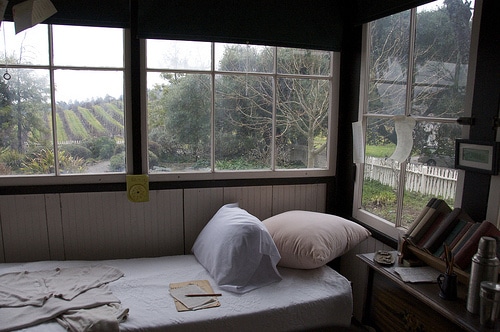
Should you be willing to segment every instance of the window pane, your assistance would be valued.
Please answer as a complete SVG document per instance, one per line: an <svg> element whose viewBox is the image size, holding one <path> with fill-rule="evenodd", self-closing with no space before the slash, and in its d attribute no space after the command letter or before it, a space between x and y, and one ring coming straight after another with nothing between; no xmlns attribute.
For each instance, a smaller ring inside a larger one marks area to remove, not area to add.
<svg viewBox="0 0 500 332"><path fill-rule="evenodd" d="M454 167L455 148L454 147L455 139L461 137L461 128L458 124L453 124L429 122L418 123L414 131L414 143L411 157L406 170L405 189L402 218L402 227L408 227L418 214L423 207L432 197L436 197L444 199L450 207L454 205L458 172Z"/></svg>
<svg viewBox="0 0 500 332"><path fill-rule="evenodd" d="M254 72L269 73L273 72L274 60L273 47L250 45L226 44L215 43L215 56L216 70L223 71L248 72Z"/></svg>
<svg viewBox="0 0 500 332"><path fill-rule="evenodd" d="M406 88L408 65L410 11L407 11L372 22L370 32L370 58L368 102L368 113L383 114L405 114Z"/></svg>
<svg viewBox="0 0 500 332"><path fill-rule="evenodd" d="M54 70L55 91L55 96L57 101L68 102L82 102L102 99L108 97L119 99L123 98L124 80L124 75L123 71L100 71L78 70Z"/></svg>
<svg viewBox="0 0 500 332"><path fill-rule="evenodd" d="M7 57L7 64L21 64L44 65L49 65L48 40L48 26L43 24L39 24L31 28L15 34L14 22L3 21L1 23L2 37L3 41L0 45L0 60L1 58L4 65Z"/></svg>
<svg viewBox="0 0 500 332"><path fill-rule="evenodd" d="M412 162L424 163L430 166L436 166L452 168L454 167L455 148L455 139L460 138L462 129L460 125L453 123L419 122L414 131L414 142L412 154ZM414 159L418 156L417 160Z"/></svg>
<svg viewBox="0 0 500 332"><path fill-rule="evenodd" d="M277 134L276 140L277 160L277 168L327 168L326 154L327 148L329 101L329 80L280 78L278 82L278 102L276 118Z"/></svg>
<svg viewBox="0 0 500 332"><path fill-rule="evenodd" d="M163 69L196 70L211 70L211 43L203 42L180 41L160 40L147 40L147 67L150 68Z"/></svg>
<svg viewBox="0 0 500 332"><path fill-rule="evenodd" d="M272 79L268 77L240 75L217 75L216 80L215 151L216 169L221 170L262 169L271 167L272 120L273 106Z"/></svg>
<svg viewBox="0 0 500 332"><path fill-rule="evenodd" d="M104 67L123 67L123 29L69 26L53 26L54 60L54 64L60 66Z"/></svg>
<svg viewBox="0 0 500 332"><path fill-rule="evenodd" d="M396 197L399 175L399 163L389 159L396 147L396 137L394 129L394 122L390 119L382 118L368 118L366 129L366 140L364 178L362 192L362 206L365 210L381 217L391 222L395 222L397 201Z"/></svg>
<svg viewBox="0 0 500 332"><path fill-rule="evenodd" d="M54 74L55 83L57 139L59 150L63 157L70 157L81 161L84 165L69 168L61 163L61 173L90 173L121 172L125 171L124 120L123 89L123 72L105 71L86 71L56 70Z"/></svg>
<svg viewBox="0 0 500 332"><path fill-rule="evenodd" d="M15 69L11 69L9 74L13 77L9 80L0 80L0 94L1 98L0 105L0 175L19 174L51 174L55 172L53 140L51 135L52 121L50 102L50 95L48 87L49 75L49 70Z"/></svg>
<svg viewBox="0 0 500 332"><path fill-rule="evenodd" d="M331 52L315 50L284 48L277 48L278 60L278 73L283 74L312 75L328 76L331 72L330 64L331 62Z"/></svg>
<svg viewBox="0 0 500 332"><path fill-rule="evenodd" d="M151 172L189 171L206 171L211 169L210 160L211 145L210 141L211 123L211 75L184 74L178 73L162 73L164 84L151 84L148 93L148 121L149 167ZM158 81L158 73L150 73L147 78Z"/></svg>
<svg viewBox="0 0 500 332"><path fill-rule="evenodd" d="M472 17L472 13L467 5L452 6L448 7L443 5L443 1L436 1L437 4L429 9L423 8L417 12L417 20L414 72L414 86L412 114L423 116L448 117L458 117L463 115L463 106L465 99L470 41L470 26L469 21ZM455 15L466 16L460 22Z"/></svg>

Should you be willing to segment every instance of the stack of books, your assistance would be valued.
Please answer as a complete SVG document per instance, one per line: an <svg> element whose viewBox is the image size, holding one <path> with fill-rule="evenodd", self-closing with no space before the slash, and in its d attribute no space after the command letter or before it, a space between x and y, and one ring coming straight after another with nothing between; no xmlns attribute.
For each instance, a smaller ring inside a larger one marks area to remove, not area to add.
<svg viewBox="0 0 500 332"><path fill-rule="evenodd" d="M500 242L500 232L496 226L488 221L476 222L461 208L451 208L443 199L432 198L423 209L411 225L405 235L406 240L408 244L421 250L442 260L445 259L444 247L447 246L451 253L454 259L454 265L464 271L468 270L471 266L472 258L477 251L479 241L482 236L487 236L495 238ZM497 245L497 252L500 251L500 245Z"/></svg>

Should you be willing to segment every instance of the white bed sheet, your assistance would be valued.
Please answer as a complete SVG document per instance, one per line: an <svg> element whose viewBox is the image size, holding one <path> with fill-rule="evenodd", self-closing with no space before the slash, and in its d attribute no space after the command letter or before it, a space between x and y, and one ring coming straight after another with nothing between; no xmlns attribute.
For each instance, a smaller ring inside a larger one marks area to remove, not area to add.
<svg viewBox="0 0 500 332"><path fill-rule="evenodd" d="M114 295L120 299L123 307L129 308L129 316L126 321L120 324L120 331L163 331L167 328L171 331L296 331L328 326L349 326L352 314L352 294L350 282L346 278L327 266L312 270L302 270L279 268L283 280L244 294L237 294L219 289L206 270L197 261L193 254L161 257L96 261L49 261L12 264L13 263L0 264L0 274L18 271L35 271L51 269L58 267L75 267L101 264L115 267L124 272L125 276L109 284ZM222 293L219 307L194 311L177 312L168 285L173 282L207 279L217 293ZM49 331L60 332L65 330L54 321L23 330L25 331Z"/></svg>

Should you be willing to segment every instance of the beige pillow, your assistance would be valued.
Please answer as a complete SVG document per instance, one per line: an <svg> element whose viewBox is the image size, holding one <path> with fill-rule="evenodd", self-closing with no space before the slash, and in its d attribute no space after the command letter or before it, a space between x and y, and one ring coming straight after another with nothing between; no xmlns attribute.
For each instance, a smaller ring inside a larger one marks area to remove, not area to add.
<svg viewBox="0 0 500 332"><path fill-rule="evenodd" d="M371 234L367 229L356 223L338 216L322 213L306 211L288 211L269 218L263 221L274 241L281 256L278 266L301 269L311 269L319 267L342 255L362 241L369 237Z"/></svg>

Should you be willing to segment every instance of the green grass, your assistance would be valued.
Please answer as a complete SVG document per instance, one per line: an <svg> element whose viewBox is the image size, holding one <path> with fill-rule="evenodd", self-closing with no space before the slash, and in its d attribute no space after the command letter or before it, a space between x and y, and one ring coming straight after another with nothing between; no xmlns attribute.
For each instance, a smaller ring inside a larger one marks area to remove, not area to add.
<svg viewBox="0 0 500 332"><path fill-rule="evenodd" d="M123 132L124 127L123 124L114 119L103 107L98 105L94 105L93 107L94 111L95 112L97 117L108 123L111 127L112 126L119 131L117 132Z"/></svg>
<svg viewBox="0 0 500 332"><path fill-rule="evenodd" d="M396 219L396 194L394 189L377 181L371 180L365 180L363 186L362 205L365 210L394 223ZM404 196L402 219L402 226L407 227L412 223L415 218L426 205L432 196L422 194L415 192L405 191ZM454 204L454 200L446 200L447 204L452 208Z"/></svg>
<svg viewBox="0 0 500 332"><path fill-rule="evenodd" d="M123 122L124 118L124 113L122 109L120 109L117 105L110 103L106 103L104 106L107 111L118 121L119 121Z"/></svg>
<svg viewBox="0 0 500 332"><path fill-rule="evenodd" d="M84 139L89 137L89 135L87 131L77 115L76 115L74 111L70 110L65 110L64 113L65 118L68 124L70 130L72 134L75 139Z"/></svg>
<svg viewBox="0 0 500 332"><path fill-rule="evenodd" d="M94 130L97 134L104 134L106 133L106 129L104 127L94 115L87 109L82 107L78 107L78 110L84 119Z"/></svg>
<svg viewBox="0 0 500 332"><path fill-rule="evenodd" d="M60 117L59 113L56 114L56 119L57 133L58 141L61 142L68 141L69 139L65 131L64 126L64 125L61 118Z"/></svg>
<svg viewBox="0 0 500 332"><path fill-rule="evenodd" d="M366 156L368 156L382 158L390 157L395 150L396 146L395 144L388 144L386 145L367 145L366 148L365 152Z"/></svg>

